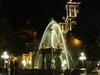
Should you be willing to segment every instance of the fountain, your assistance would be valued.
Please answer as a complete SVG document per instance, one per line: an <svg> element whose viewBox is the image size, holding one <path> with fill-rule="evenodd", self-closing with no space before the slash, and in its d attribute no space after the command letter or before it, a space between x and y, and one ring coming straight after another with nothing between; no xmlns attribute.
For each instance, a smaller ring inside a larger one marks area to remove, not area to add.
<svg viewBox="0 0 100 75"><path fill-rule="evenodd" d="M62 70L70 69L69 61L68 60L67 50L65 42L65 40L61 31L60 25L55 21L53 19L48 25L46 28L42 37L38 51L35 53L37 54L35 60L33 67L34 69L45 70L53 70L53 72L54 73L55 73L54 71L57 70L61 70L63 72Z"/></svg>
<svg viewBox="0 0 100 75"><path fill-rule="evenodd" d="M60 28L59 24L53 20L48 24L48 27L47 25L46 29L43 35L42 39L40 43L39 49L37 53L38 53L36 59L35 63L34 64L34 68L43 69L59 69L57 68L62 69L67 69L65 68L69 69L70 68L68 60L67 51L64 38L63 39L63 35Z"/></svg>
<svg viewBox="0 0 100 75"><path fill-rule="evenodd" d="M75 72L73 73L78 72L76 73L80 74L80 71L82 72L82 70L78 70L75 69L74 62L73 64L69 62L69 59L71 59L73 63L73 61L71 56L70 54L67 50L66 41L64 38L64 37L61 30L60 26L55 20L51 20L51 21L46 28L42 37L39 47L38 51L35 53L34 54L35 60L34 58L33 62L34 60L33 67L35 71L35 75L41 75L39 74L48 75L64 75L66 73L68 75L73 75L70 73ZM73 67L70 66L74 65L73 66Z"/></svg>

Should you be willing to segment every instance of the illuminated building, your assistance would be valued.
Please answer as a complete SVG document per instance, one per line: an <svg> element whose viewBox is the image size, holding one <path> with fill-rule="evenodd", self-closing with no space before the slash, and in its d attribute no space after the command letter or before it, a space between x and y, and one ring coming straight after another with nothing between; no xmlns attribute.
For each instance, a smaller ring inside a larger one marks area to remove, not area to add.
<svg viewBox="0 0 100 75"><path fill-rule="evenodd" d="M63 15L63 19L66 21L58 23L61 25L61 28L63 31L62 27L63 25L64 31L63 33L65 34L73 28L73 25L76 25L76 23L75 19L77 16L79 12L79 4L82 4L79 2L74 2L72 0L68 1L65 8L66 8L66 15L65 19Z"/></svg>
<svg viewBox="0 0 100 75"><path fill-rule="evenodd" d="M67 42L70 42L73 47L77 47L81 45L82 43L82 42L73 36L70 31L71 31L74 26L75 24L76 26L76 20L75 19L77 16L79 12L79 5L82 3L78 2L74 2L71 0L69 1L68 1L65 8L66 10L66 17L63 16L64 22L60 22L59 24L61 28L62 32L65 37L65 41L67 38Z"/></svg>
<svg viewBox="0 0 100 75"><path fill-rule="evenodd" d="M74 37L70 32L74 26L75 24L76 26L76 20L75 19L77 16L79 12L79 5L82 3L78 2L74 2L71 0L69 1L68 1L65 8L66 10L66 17L63 16L64 22L60 22L59 24L61 28L63 34L65 38L65 41L66 39L69 44L70 42L73 47L77 46L75 47L77 47L81 45L83 43L81 41L76 38L74 38ZM70 41L69 42L69 40L70 40Z"/></svg>
<svg viewBox="0 0 100 75"><path fill-rule="evenodd" d="M30 21L27 21L26 25L23 26L20 30L20 36L23 41L24 39L24 41L26 45L26 51L28 52L32 51L32 52L36 50L38 48L39 42L37 38L37 33L33 26L32 26Z"/></svg>
<svg viewBox="0 0 100 75"><path fill-rule="evenodd" d="M28 69L32 68L32 56L33 52L29 52L29 54L22 54L22 61L19 63L21 63L20 67L23 68L28 68Z"/></svg>
<svg viewBox="0 0 100 75"><path fill-rule="evenodd" d="M20 65L19 66L20 66L20 68L32 68L32 55L34 51L36 51L38 49L38 46L39 46L39 40L37 39L37 33L33 26L31 25L31 22L29 21L26 22L26 25L23 26L22 28L21 27L19 32L20 32L20 37L25 42L25 45L26 45L26 51L27 53L23 53L20 61ZM23 61L24 61L24 62ZM22 62L23 62L23 63ZM24 65L24 66L23 66Z"/></svg>

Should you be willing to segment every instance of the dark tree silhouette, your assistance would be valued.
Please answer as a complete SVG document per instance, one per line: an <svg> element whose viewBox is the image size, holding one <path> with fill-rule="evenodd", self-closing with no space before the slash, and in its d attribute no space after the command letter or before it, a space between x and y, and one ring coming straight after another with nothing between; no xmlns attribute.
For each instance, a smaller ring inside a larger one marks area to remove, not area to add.
<svg viewBox="0 0 100 75"><path fill-rule="evenodd" d="M76 19L77 25L75 25L71 32L72 32L73 35L82 41L87 53L87 56L88 54L91 58L88 60L98 60L100 56L99 52L100 54L100 49L99 45L100 41L100 35L99 37L100 31L99 27L100 29L100 21L99 17L100 19L100 15L99 12L100 14L100 9L98 7L100 4L98 1L98 0L95 1L91 0L92 1L86 0L82 0L82 4L80 5L80 9L79 13L80 12L77 18Z"/></svg>

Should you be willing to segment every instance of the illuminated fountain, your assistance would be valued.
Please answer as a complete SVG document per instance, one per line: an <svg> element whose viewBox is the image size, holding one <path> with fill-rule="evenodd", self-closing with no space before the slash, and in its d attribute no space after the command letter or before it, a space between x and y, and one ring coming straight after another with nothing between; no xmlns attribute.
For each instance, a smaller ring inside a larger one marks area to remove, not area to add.
<svg viewBox="0 0 100 75"><path fill-rule="evenodd" d="M58 23L53 20L48 24L48 26L46 28L40 43L39 49L37 53L38 53L36 59L35 63L34 64L34 68L39 69L67 69L65 68L69 69L70 68L68 58L67 51L64 38L62 33L61 30L61 29Z"/></svg>
<svg viewBox="0 0 100 75"><path fill-rule="evenodd" d="M35 53L33 57L34 57L36 58L32 61L35 61L33 67L33 68L37 70L36 72L35 70L36 74L37 75L38 73L40 74L41 72L40 71L42 70L42 74L48 73L45 75L52 74L50 75L57 74L59 75L60 74L64 74L64 72L66 69L70 69L70 66L68 56L66 45L65 42L66 44L66 40L65 40L61 31L60 25L55 21L53 19L48 25L45 30L40 43L38 51ZM59 73L59 74L58 74L58 69L59 71ZM37 72L38 70L39 72Z"/></svg>
<svg viewBox="0 0 100 75"><path fill-rule="evenodd" d="M70 53L67 51L66 40L65 40L63 35L61 31L60 25L54 20L52 20L48 25L45 30L40 43L38 51L37 50L35 54L34 52L33 59L34 57L33 63L34 61L33 65L34 73L35 71L34 75L41 75L39 74L46 75L62 75L66 74L68 75L72 75L72 73L76 73L78 75L84 71L79 69L76 70L74 66L74 64L75 63L70 63L74 61L71 61L71 62L68 60L72 60ZM72 66L73 64L73 67L70 66Z"/></svg>

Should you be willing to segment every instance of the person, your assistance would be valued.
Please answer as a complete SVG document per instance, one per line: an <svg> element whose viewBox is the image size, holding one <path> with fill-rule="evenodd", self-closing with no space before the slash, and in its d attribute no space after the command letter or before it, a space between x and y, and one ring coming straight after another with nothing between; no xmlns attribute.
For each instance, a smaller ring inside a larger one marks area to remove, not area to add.
<svg viewBox="0 0 100 75"><path fill-rule="evenodd" d="M18 73L18 61L16 59L14 65L15 75L19 74Z"/></svg>
<svg viewBox="0 0 100 75"><path fill-rule="evenodd" d="M10 62L10 75L13 75L14 71L14 67L13 58Z"/></svg>

